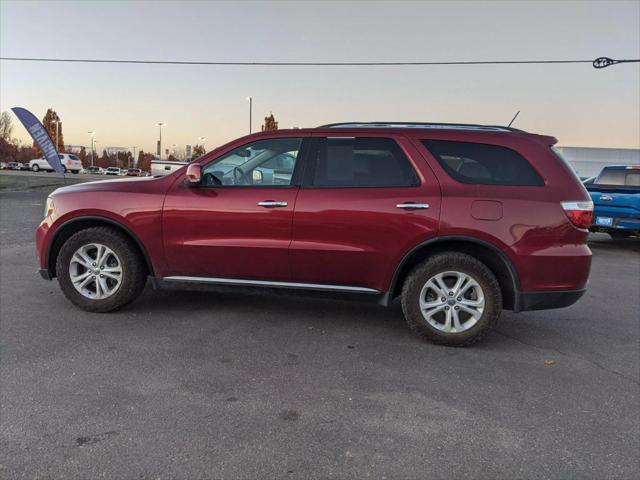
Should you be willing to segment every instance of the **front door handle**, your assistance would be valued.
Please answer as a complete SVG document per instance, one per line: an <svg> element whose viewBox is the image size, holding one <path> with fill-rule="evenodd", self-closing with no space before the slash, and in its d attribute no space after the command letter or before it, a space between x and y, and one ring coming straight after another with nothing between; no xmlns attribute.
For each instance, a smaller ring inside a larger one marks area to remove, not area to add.
<svg viewBox="0 0 640 480"><path fill-rule="evenodd" d="M261 206L267 208L285 207L289 204L285 201L280 201L266 200L264 201L258 202L257 206Z"/></svg>
<svg viewBox="0 0 640 480"><path fill-rule="evenodd" d="M406 209L410 210L411 209L427 209L431 206L430 205L425 203L421 203L405 202L406 203L401 203L396 205L396 208Z"/></svg>

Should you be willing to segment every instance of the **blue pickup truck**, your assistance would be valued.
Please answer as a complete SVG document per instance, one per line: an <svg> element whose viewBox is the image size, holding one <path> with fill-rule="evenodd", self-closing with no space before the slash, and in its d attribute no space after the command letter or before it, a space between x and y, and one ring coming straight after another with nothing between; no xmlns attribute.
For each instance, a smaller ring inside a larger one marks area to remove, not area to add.
<svg viewBox="0 0 640 480"><path fill-rule="evenodd" d="M592 224L590 230L594 232L604 232L609 234L614 238L624 238L632 236L640 236L640 166L608 166L603 169L596 178L587 180L584 184L590 195L594 204L594 212Z"/></svg>

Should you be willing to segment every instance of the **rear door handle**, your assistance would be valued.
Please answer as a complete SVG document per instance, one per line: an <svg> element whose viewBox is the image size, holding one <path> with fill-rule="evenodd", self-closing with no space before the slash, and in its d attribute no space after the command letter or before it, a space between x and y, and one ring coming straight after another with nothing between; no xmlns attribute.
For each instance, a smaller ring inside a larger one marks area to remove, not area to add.
<svg viewBox="0 0 640 480"><path fill-rule="evenodd" d="M396 208L407 209L427 209L431 206L430 205L425 203L420 203L407 202L403 203L396 204Z"/></svg>
<svg viewBox="0 0 640 480"><path fill-rule="evenodd" d="M266 200L264 201L258 202L257 206L261 206L267 208L285 207L289 204L285 201L280 201Z"/></svg>

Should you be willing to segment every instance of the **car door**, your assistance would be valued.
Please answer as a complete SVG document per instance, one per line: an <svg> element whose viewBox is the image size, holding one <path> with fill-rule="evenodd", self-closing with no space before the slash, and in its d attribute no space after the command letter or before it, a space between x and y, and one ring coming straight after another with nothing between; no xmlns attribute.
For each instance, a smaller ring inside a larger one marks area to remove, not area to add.
<svg viewBox="0 0 640 480"><path fill-rule="evenodd" d="M314 136L302 187L299 193L293 219L293 235L290 251L293 281L372 288L383 292L387 289L396 267L404 255L416 245L435 236L438 228L440 204L440 187L433 173L409 141L400 136L370 134L366 136L334 137L319 135Z"/></svg>
<svg viewBox="0 0 640 480"><path fill-rule="evenodd" d="M302 135L258 140L234 149L207 163L202 165L202 185L194 188L185 186L182 182L176 182L166 197L163 214L164 242L168 266L172 276L181 276L286 281L290 279L288 249L291 239L292 217L299 187L298 172L302 166ZM285 154L290 158L289 171L280 171L274 176L274 169L267 167L274 163L272 159Z"/></svg>

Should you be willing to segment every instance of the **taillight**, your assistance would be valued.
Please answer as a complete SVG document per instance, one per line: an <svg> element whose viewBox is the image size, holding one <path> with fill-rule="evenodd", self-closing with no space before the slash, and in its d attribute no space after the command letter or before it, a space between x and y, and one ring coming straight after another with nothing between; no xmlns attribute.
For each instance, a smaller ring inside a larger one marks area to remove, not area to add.
<svg viewBox="0 0 640 480"><path fill-rule="evenodd" d="M573 225L579 228L587 229L591 225L594 205L592 201L571 201L567 202L560 202L567 216Z"/></svg>

